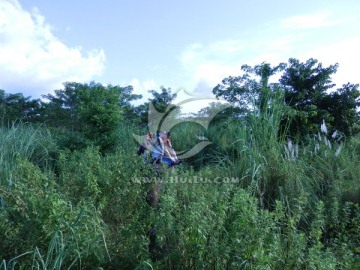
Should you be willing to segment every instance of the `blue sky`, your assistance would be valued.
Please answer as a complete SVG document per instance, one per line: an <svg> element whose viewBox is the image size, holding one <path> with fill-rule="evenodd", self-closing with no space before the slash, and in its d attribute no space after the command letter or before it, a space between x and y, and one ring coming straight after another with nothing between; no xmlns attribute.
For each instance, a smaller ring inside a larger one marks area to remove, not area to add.
<svg viewBox="0 0 360 270"><path fill-rule="evenodd" d="M26 0L0 0L0 89L13 93L20 92L35 98L61 88L64 81L86 82L95 81L100 83L124 86L133 85L135 92L148 96L147 90L158 90L161 86L170 87L174 92L182 88L193 94L211 95L211 89L225 77L232 75L239 75L241 65L246 64L252 65L268 62L274 64L285 62L291 57L304 61L311 57L316 58L325 65L339 63L340 67L333 78L338 87L347 82L359 83L360 43L360 1L354 0L282 1L284 0L262 1L223 0L219 1L191 1L139 0L135 1L83 0L68 1Z"/></svg>

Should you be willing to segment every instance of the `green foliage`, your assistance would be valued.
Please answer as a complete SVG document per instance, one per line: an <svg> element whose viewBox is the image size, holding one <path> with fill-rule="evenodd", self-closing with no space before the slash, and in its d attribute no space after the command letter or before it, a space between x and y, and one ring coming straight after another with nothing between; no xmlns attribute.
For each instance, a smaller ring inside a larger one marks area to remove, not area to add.
<svg viewBox="0 0 360 270"><path fill-rule="evenodd" d="M178 94L172 94L170 88L166 89L165 87L161 87L160 89L161 91L160 93L154 90L149 91L153 96L153 98L149 99L149 102L152 103L156 110L160 112L164 112L169 104L176 99L177 95Z"/></svg>
<svg viewBox="0 0 360 270"><path fill-rule="evenodd" d="M133 88L114 86L110 85L104 86L98 83L83 84L72 82L64 83L64 90L55 90L55 95L50 94L43 96L50 101L44 104L45 118L47 125L61 129L65 128L65 132L62 132L61 142L66 148L73 149L82 149L84 144L88 145L92 144L99 147L103 153L113 150L117 146L119 139L117 136L117 131L124 117L128 116L131 107L130 101L137 99L141 96L131 94ZM78 139L73 142L73 138Z"/></svg>
<svg viewBox="0 0 360 270"><path fill-rule="evenodd" d="M21 121L24 122L30 122L34 123L40 120L41 104L40 100L33 100L29 97L24 97L22 93L13 94L7 93L3 90L0 89L0 124L4 126L11 126L15 122Z"/></svg>
<svg viewBox="0 0 360 270"><path fill-rule="evenodd" d="M145 242L146 228L143 220L148 209L145 204L144 188L133 182L134 173L141 167L141 161L137 157L122 150L106 157L102 157L96 148L89 148L81 151L69 152L64 152L60 154L59 177L61 181L62 193L68 194L72 204L77 204L82 201L95 206L97 210L101 213L102 219L111 229L106 237L112 241L108 245L109 255L112 259L107 263L113 267L119 263L132 269L139 257L146 257L144 248Z"/></svg>
<svg viewBox="0 0 360 270"><path fill-rule="evenodd" d="M330 123L332 124L333 128L342 132L347 136L351 136L359 133L360 129L359 123L360 115L357 109L360 105L360 93L358 84L352 84L348 83L339 88L336 92L330 93L329 98L324 98L322 106L328 109L328 110L333 117L333 119Z"/></svg>
<svg viewBox="0 0 360 270"><path fill-rule="evenodd" d="M117 143L116 132L122 119L121 114L121 108L119 105L121 92L121 88L109 86L106 88L99 84L90 84L89 88L79 88L78 94L80 99L79 110L79 117L82 125L81 130L87 139L93 142L95 146L100 146L102 151L108 151L114 147Z"/></svg>
<svg viewBox="0 0 360 270"><path fill-rule="evenodd" d="M166 88L161 86L159 91L153 90L147 91L152 94L152 98L149 98L149 101L134 108L134 112L138 115L138 124L145 128L145 129L152 125L151 121L156 119L156 113L165 113L169 118L169 113L176 109L178 109L172 102L176 99L177 95L172 93L171 88Z"/></svg>
<svg viewBox="0 0 360 270"><path fill-rule="evenodd" d="M68 239L61 232L57 231L54 235L49 244L46 254L42 254L37 246L33 252L30 251L20 255L8 261L8 264L4 259L0 267L1 270L10 270L17 269L18 265L22 270L24 267L24 261L29 260L28 268L31 264L31 269L41 269L45 270L50 269L71 269L77 262L80 258L80 254L75 250L69 250L67 243ZM32 255L32 261L28 258ZM71 260L67 259L71 256ZM71 253L74 252L74 254Z"/></svg>
<svg viewBox="0 0 360 270"><path fill-rule="evenodd" d="M94 84L65 83L65 89L48 96L50 102L44 105L50 129L21 124L0 129L0 269L120 269L190 269L360 269L360 166L360 137L356 133L358 97L356 85L349 84L334 93L324 94L331 87L330 76L337 66L323 68L314 60L303 63L291 59L291 68L285 70L288 81L284 83L287 92L278 84L268 83L271 76L285 68L282 64L274 68L264 63L255 67L243 66L244 75L240 78L229 78L225 83L231 83L232 91L217 94L226 96L241 105L241 95L254 94L255 99L242 103L244 110L226 111L213 121L207 130L195 123L181 123L172 130L173 145L177 151L188 150L205 137L212 143L194 156L172 169L160 165L158 170L135 154L137 145L131 134L141 134L143 127L136 129L127 123L137 117L129 101L137 98L131 93L133 89ZM174 97L168 89L162 88L162 93L153 92L159 110L165 110ZM155 191L159 198L157 206L150 206L146 202L150 190ZM199 117L205 117L221 105L213 105L199 113ZM295 139L286 136L298 131L309 135ZM341 130L340 136L332 135L334 128ZM321 128L317 120L329 119ZM156 227L155 240L148 235ZM289 102L298 101L292 105L282 102L291 96ZM309 104L301 103L303 97L310 99ZM294 118L300 121L298 126L292 126ZM299 124L309 123L308 131Z"/></svg>
<svg viewBox="0 0 360 270"><path fill-rule="evenodd" d="M210 128L206 134L214 142L207 155L195 170L189 165L185 164L156 178L152 167L142 164L142 160L130 150L137 146L131 138L132 129L124 125L117 131L125 139L116 152L103 156L95 146L75 151L60 151L56 174L41 170L25 158L18 156L14 161L17 169L13 173L14 184L10 187L1 187L0 228L2 269L27 268L34 264L34 269L67 268L74 264L72 268L92 269L97 266L106 269L118 269L119 265L127 269L198 269L253 269L257 268L278 269L356 269L359 265L359 238L360 210L355 198L348 192L359 188L358 178L360 174L357 164L360 149L357 138L345 144L329 144L324 134L298 149L295 154L289 144L284 145L283 140L272 126L280 125L282 109L268 111L261 116L248 118L246 122ZM154 185L154 181L165 181L159 187L160 203L157 209L146 205L146 194ZM149 240L147 233L156 224L159 259L153 262L148 250ZM173 142L184 149L189 142L182 139L180 130L173 135L181 136ZM187 126L185 131L195 135L200 131L193 126Z"/></svg>
<svg viewBox="0 0 360 270"><path fill-rule="evenodd" d="M29 160L34 164L44 169L51 169L54 165L53 157L57 150L57 148L49 131L41 126L33 126L26 124L13 124L10 128L0 127L0 186L11 186L14 182L14 175L17 169L17 164L16 159L20 157Z"/></svg>
<svg viewBox="0 0 360 270"><path fill-rule="evenodd" d="M241 68L245 73L244 75L236 77L231 76L223 80L221 84L217 85L213 90L213 92L217 98L223 98L229 102L234 103L242 109L253 111L261 113L265 112L271 102L273 97L276 97L276 93L278 92L278 85L273 83L269 83L270 77L285 69L285 64L282 63L273 68L267 63L261 63L263 64L252 67L244 64ZM255 79L259 76L259 80Z"/></svg>
<svg viewBox="0 0 360 270"><path fill-rule="evenodd" d="M18 164L16 172L14 176L14 185L10 188L4 188L0 189L0 197L2 197L5 203L0 212L1 218L4 222L1 223L1 235L2 243L0 247L0 254L8 259L14 253L24 253L32 249L36 246L41 251L52 236L52 232L56 229L63 233L74 233L75 235L71 242L72 248L77 250L88 263L96 263L99 259L99 245L92 245L91 243L103 243L104 226L97 211L92 204L83 200L76 204L69 201L65 194L58 191L55 180L52 176L47 176L27 161L22 159L17 159ZM100 250L104 248L100 246Z"/></svg>
<svg viewBox="0 0 360 270"><path fill-rule="evenodd" d="M240 109L236 107L231 106L230 104L218 102L211 102L207 107L203 108L197 113L192 113L189 118L190 119L187 119L190 123L192 119L202 121L206 121L211 118L211 124L221 124L228 121L231 121L231 119L242 115L245 112Z"/></svg>
<svg viewBox="0 0 360 270"><path fill-rule="evenodd" d="M303 138L318 131L318 126L323 120L327 122L331 131L337 130L341 132L346 136L350 136L358 132L358 125L360 116L357 110L360 104L360 95L357 84L345 84L343 87L329 93L335 85L331 80L331 76L336 73L338 67L338 63L325 68L318 61L312 58L303 63L296 59L290 58L288 64L282 63L272 69L269 64L265 63L251 67L246 65L242 66L243 75L236 77L231 76L225 79L212 90L217 98L223 98L228 101L243 109L261 113L273 105L273 100L280 96L287 107L284 115L282 121L283 126L288 126L287 130L288 134L295 138ZM279 72L283 72L278 83L269 83L269 78Z"/></svg>
<svg viewBox="0 0 360 270"><path fill-rule="evenodd" d="M299 132L302 136L316 133L320 122L324 120L329 124L334 116L330 114L327 107L323 104L328 95L326 92L336 85L331 84L331 76L337 72L338 65L332 65L326 68L323 68L321 63L314 59L310 59L303 63L296 59L290 58L289 61L289 65L280 79L280 82L284 90L285 95L284 100L287 105L294 111L294 114L287 119L290 123L290 132L293 137Z"/></svg>

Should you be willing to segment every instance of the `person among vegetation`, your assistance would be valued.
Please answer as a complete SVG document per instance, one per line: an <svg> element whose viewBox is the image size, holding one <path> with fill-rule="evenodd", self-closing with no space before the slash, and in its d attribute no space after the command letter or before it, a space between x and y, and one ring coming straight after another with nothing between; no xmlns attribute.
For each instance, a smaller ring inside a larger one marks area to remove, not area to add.
<svg viewBox="0 0 360 270"><path fill-rule="evenodd" d="M145 163L148 163L148 159L149 153L153 152L151 151L152 147L152 143L154 135L150 132L144 136L144 141L139 147L137 151L138 156L139 155L143 155L144 157Z"/></svg>
<svg viewBox="0 0 360 270"><path fill-rule="evenodd" d="M167 132L158 132L156 136L153 136L150 132L145 136L145 140L143 144L139 147L138 152L137 150L138 155L145 155L145 159L147 159L147 153L151 151L152 164L154 165L163 162L167 163L171 167L177 165L182 162L177 158L176 153L171 144L170 137Z"/></svg>
<svg viewBox="0 0 360 270"><path fill-rule="evenodd" d="M163 136L165 136L161 133L157 133L156 137L150 132L144 136L144 140L142 144L138 147L137 152L138 155L143 155L145 160L145 163L149 163L148 160L149 153L151 158L151 163L155 164L165 160L170 166L172 162L171 158L170 160L164 159L165 149L163 141Z"/></svg>
<svg viewBox="0 0 360 270"><path fill-rule="evenodd" d="M163 140L165 151L165 155L169 158L176 164L180 164L182 161L178 159L176 152L172 146L171 139L171 133L169 132L164 132Z"/></svg>
<svg viewBox="0 0 360 270"><path fill-rule="evenodd" d="M175 163L172 159L167 156L165 156L165 147L163 142L164 134L163 132L158 132L155 138L155 139L152 140L152 162L154 165L160 163L161 161L166 162L169 166L173 166Z"/></svg>

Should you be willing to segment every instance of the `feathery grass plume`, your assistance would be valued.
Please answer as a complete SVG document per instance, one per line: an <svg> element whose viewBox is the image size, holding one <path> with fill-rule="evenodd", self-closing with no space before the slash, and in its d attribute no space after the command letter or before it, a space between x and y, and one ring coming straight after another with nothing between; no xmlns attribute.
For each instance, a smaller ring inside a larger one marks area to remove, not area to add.
<svg viewBox="0 0 360 270"><path fill-rule="evenodd" d="M285 150L285 155L288 160L294 161L298 158L299 146L298 144L293 144L291 139L289 138L288 137L287 143L288 144L284 146Z"/></svg>
<svg viewBox="0 0 360 270"><path fill-rule="evenodd" d="M336 130L332 134L329 139L328 136L324 131L327 131L326 124L323 120L323 122L320 126L320 128L322 132L313 137L315 138L307 143L310 145L313 145L313 149L310 153L314 156L319 155L326 155L329 153L333 154L336 157L338 157L343 149L344 144L341 139L343 138L341 134ZM334 146L335 152L330 151ZM329 140L331 139L332 141Z"/></svg>
<svg viewBox="0 0 360 270"><path fill-rule="evenodd" d="M342 143L341 145L339 145L334 155L337 157L339 156L343 148L343 147Z"/></svg>
<svg viewBox="0 0 360 270"><path fill-rule="evenodd" d="M326 124L324 118L320 127L321 132L325 135L327 135L328 132Z"/></svg>

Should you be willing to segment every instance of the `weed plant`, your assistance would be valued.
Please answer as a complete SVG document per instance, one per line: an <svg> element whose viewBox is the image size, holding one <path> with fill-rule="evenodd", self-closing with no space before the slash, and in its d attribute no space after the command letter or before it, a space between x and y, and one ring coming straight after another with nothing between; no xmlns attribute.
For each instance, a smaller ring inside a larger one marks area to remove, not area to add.
<svg viewBox="0 0 360 270"><path fill-rule="evenodd" d="M28 126L20 126L2 131L0 205L0 269L152 269L360 269L360 211L359 207L360 151L359 136L345 141L335 141L330 134L320 133L301 141L279 133L283 113L281 106L260 115L231 120L210 126L207 131L196 125L184 124L173 131L174 146L178 149L189 149L205 136L212 144L174 169L164 168L159 175L135 153L137 146L131 134L142 134L129 126L122 126L119 130L120 143L114 151L104 154L91 145L77 150L71 149L56 150L56 171L46 165L49 158L49 149L56 149L56 140L44 131ZM160 180L159 205L153 208L146 203L147 192ZM149 253L149 229L156 227L157 261ZM223 179L238 179L234 183ZM210 181L194 181L194 179L206 179ZM10 144L20 139L19 145Z"/></svg>

